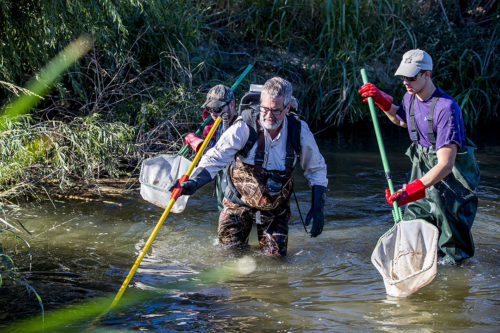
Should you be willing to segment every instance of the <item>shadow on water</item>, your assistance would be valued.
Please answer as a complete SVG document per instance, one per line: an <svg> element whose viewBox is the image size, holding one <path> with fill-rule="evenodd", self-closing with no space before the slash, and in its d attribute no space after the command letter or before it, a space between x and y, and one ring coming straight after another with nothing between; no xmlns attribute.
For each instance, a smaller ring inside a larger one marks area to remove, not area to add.
<svg viewBox="0 0 500 333"><path fill-rule="evenodd" d="M483 174L479 189L480 204L473 231L477 254L460 267L439 265L435 281L407 299L393 299L386 297L383 281L369 260L378 238L392 226L392 214L382 194L386 184L376 143L370 126L320 140L320 146L328 165L329 190L325 208L325 227L322 236L311 238L305 233L294 202L292 208L288 257L280 260L264 257L259 252L255 233L251 234L249 255L258 263L254 272L221 283L201 285L193 290L178 289L108 315L98 323L101 329L169 331L351 331L468 331L472 330L495 331L500 323L499 237L500 231L500 184L497 167L500 163L500 146L493 141L475 139L479 147L477 157ZM118 205L56 201L54 206L26 206L6 214L10 221L18 219L33 235L24 235L34 249L34 266L31 273L23 269L25 277L38 290L48 310L97 296L116 293L163 211L138 198L124 201ZM144 289L184 278L234 259L232 255L220 251L216 246L217 212L212 186L208 185L191 198L184 213L169 216L136 274L129 288ZM409 140L403 131L387 131L384 138L395 185L400 188L409 165L404 153ZM1 326L15 319L39 312L36 302L19 291L14 305L10 288L0 288L0 304L3 310ZM299 169L295 188L301 212L304 216L309 209L310 191Z"/></svg>

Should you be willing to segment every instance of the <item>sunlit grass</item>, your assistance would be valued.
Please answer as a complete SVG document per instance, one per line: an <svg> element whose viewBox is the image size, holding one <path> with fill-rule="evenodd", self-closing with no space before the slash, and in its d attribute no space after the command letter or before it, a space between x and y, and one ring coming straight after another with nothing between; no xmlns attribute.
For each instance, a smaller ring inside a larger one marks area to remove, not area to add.
<svg viewBox="0 0 500 333"><path fill-rule="evenodd" d="M366 68L373 82L394 96L398 103L404 92L398 80L393 75L405 51L415 48L421 48L433 55L437 83L461 105L465 120L470 129L488 119L497 119L498 95L494 87L498 81L498 45L498 24L481 25L455 17L451 25L443 15L443 9L455 13L461 8L448 2L442 10L440 6L434 6L431 1L422 1L417 7L412 1L390 0L378 0L362 1L357 0L297 1L276 0L272 1L258 0L254 1L229 1L229 6L218 4L212 6L207 19L208 24L215 21L246 41L254 41L254 55L274 74L282 75L293 83L303 116L318 130L324 130L326 126L353 123L369 117L356 92L362 84L358 69ZM487 20L496 20L494 11L483 18ZM470 3L472 10L478 4ZM213 30L221 26L210 25Z"/></svg>

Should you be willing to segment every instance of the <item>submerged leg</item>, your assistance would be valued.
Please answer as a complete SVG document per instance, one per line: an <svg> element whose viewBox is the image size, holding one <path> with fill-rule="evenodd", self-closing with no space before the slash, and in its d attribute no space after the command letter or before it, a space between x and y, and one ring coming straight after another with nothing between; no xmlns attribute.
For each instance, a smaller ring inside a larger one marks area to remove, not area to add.
<svg viewBox="0 0 500 333"><path fill-rule="evenodd" d="M282 206L272 211L261 211L261 223L257 225L257 229L260 249L265 255L282 257L280 256L286 256L287 251L288 231L288 223L291 215L289 206L287 205L284 207Z"/></svg>
<svg viewBox="0 0 500 333"><path fill-rule="evenodd" d="M255 214L251 208L236 204L224 199L223 204L224 207L219 217L218 232L218 239L223 248L232 249L246 249L248 246L248 240Z"/></svg>

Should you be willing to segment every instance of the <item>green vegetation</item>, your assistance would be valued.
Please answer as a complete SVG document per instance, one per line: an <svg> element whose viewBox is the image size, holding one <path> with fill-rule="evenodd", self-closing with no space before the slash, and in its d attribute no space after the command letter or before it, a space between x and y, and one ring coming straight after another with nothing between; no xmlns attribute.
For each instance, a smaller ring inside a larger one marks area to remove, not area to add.
<svg viewBox="0 0 500 333"><path fill-rule="evenodd" d="M293 82L302 113L314 129L319 131L329 126L368 120L369 115L356 92L361 85L360 68L366 68L372 81L398 99L403 93L399 80L392 76L404 51L417 47L424 49L434 57L434 81L460 103L469 131L481 126L499 124L498 66L499 30L499 10L497 1L478 0L470 1L433 0L412 1L396 0L228 0L224 1L122 0L85 0L63 1L41 0L0 0L0 98L4 107L0 113L0 200L9 200L17 196L42 192L67 191L82 183L92 184L98 177L114 177L135 172L142 159L151 154L177 151L181 147L183 134L196 128L201 120L199 107L207 90L216 83L231 84L250 62L256 66L234 93L240 97L251 83L262 83L272 75L280 75ZM3 237L0 241L0 287L4 288L8 283L20 284L33 291L18 273L11 256L4 252L6 242ZM67 54L58 58L62 67L54 71L49 62L73 41L86 34L92 37L82 52L72 56ZM0 236L11 235L18 245L23 243L7 229L0 229Z"/></svg>
<svg viewBox="0 0 500 333"><path fill-rule="evenodd" d="M290 79L295 85L298 97L309 120L319 129L326 123L356 122L361 118L366 118L365 108L361 108L356 92L361 84L359 69L365 66L370 72L370 77L385 90L400 98L404 92L399 81L393 75L404 52L409 49L419 47L429 52L434 57L436 82L446 91L456 98L463 109L469 128L487 123L487 119L497 121L498 95L493 88L498 82L498 48L499 44L498 27L498 7L495 3L484 1L465 2L459 5L451 1L396 1L352 1L340 0L310 1L229 1L230 5L212 10L225 23L224 28L231 31L233 38L226 41L231 45L252 41L247 51L269 67L270 72L276 72Z"/></svg>
<svg viewBox="0 0 500 333"><path fill-rule="evenodd" d="M10 196L14 194L30 191L36 193L37 187L46 184L56 185L62 188L70 186L75 181L90 181L103 175L115 177L120 175L120 167L123 161L122 157L131 155L133 151L132 141L134 134L133 129L123 123L113 123L100 121L98 113L88 117L77 117L68 123L54 120L41 122L34 124L27 115L17 122L7 122L7 128L0 133L0 185L4 190L1 196Z"/></svg>
<svg viewBox="0 0 500 333"><path fill-rule="evenodd" d="M236 91L240 97L250 82L261 83L272 75L283 75L294 84L302 113L314 129L319 131L329 126L368 120L368 114L356 92L361 84L359 68L366 67L372 80L398 99L403 93L399 80L392 75L405 51L415 47L423 48L433 55L435 66L435 82L454 97L462 107L469 130L485 125L498 124L498 43L498 6L496 1L457 2L428 0L415 3L401 0L247 1L173 1L169 0L29 1L0 0L0 30L3 34L0 55L0 95L5 105L19 94L27 93L18 87L30 86L27 81L61 50L83 33L92 35L90 52L69 68L52 90L27 117L18 122L11 122L8 131L1 135L0 170L0 191L7 197L19 192L13 188L34 190L42 185L56 183L65 191L79 181L91 181L96 177L118 175L122 172L132 172L143 157L160 152L177 151L182 143L182 135L200 123L199 106L208 87L221 82L230 84L250 62L256 66Z"/></svg>

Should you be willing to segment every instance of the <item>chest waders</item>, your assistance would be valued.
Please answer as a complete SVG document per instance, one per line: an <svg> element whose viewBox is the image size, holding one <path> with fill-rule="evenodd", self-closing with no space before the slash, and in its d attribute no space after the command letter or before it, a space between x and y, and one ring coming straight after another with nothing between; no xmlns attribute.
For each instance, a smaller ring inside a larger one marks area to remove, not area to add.
<svg viewBox="0 0 500 333"><path fill-rule="evenodd" d="M476 192L480 177L479 168L474 155L475 145L467 138L462 147L457 153L455 163L451 173L438 183L426 189L426 198L407 204L404 214L402 219L410 220L421 218L437 226L439 230L438 244L440 255L444 256L444 260L458 262L474 255L474 246L471 229L477 210L478 200ZM433 117L435 105L440 96L434 96L432 102L428 117L428 136L432 146L424 147L420 145L416 126L414 110L415 96L411 102L410 113L410 122L411 138L413 142L406 152L412 163L412 169L407 175L407 184L420 178L438 163L435 146L436 142L435 135L433 131Z"/></svg>
<svg viewBox="0 0 500 333"><path fill-rule="evenodd" d="M215 189L217 201L217 206L219 214L223 209L223 203L224 193L222 187L222 181L224 170L221 170L216 174L215 179ZM226 131L229 126L234 122L234 117L233 120L229 125L228 116L226 112L224 115L223 113L223 122L222 131L217 138L217 140L218 140L221 134Z"/></svg>
<svg viewBox="0 0 500 333"><path fill-rule="evenodd" d="M258 108L244 110L241 114L241 121L245 121L250 130L247 142L243 148L236 154L236 158L224 171L222 182L224 193L224 208L219 217L218 233L219 243L226 248L240 248L248 246L248 240L253 224L256 224L259 247L264 255L277 256L285 256L287 251L288 233L288 223L291 215L289 201L290 195L293 188L293 177L292 173L296 154L300 152L300 122L292 115L287 115L288 128L286 143L285 171L270 171L263 168L265 153L265 139L263 130L257 122L259 112ZM254 145L257 146L253 165L242 162L241 156L247 156Z"/></svg>
<svg viewBox="0 0 500 333"><path fill-rule="evenodd" d="M265 139L263 130L261 126L257 124L257 118L259 114L258 108L254 109L247 109L242 112L242 119L249 127L250 131L248 141L240 152L236 155L246 157L256 142L257 146L255 156L254 165L248 165L244 163L237 157L235 162L225 168L221 181L224 197L228 200L239 205L252 207L261 210L270 210L274 209L285 201L288 201L293 187L293 176L294 162L296 154L300 153L300 121L292 114L287 115L288 130L287 135L285 166L285 171L268 171L262 168L263 164L265 152ZM280 189L275 192L269 191L269 184L279 185Z"/></svg>

